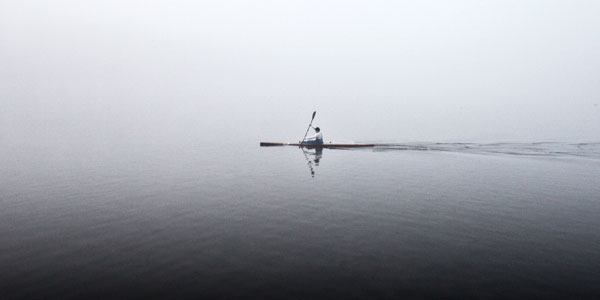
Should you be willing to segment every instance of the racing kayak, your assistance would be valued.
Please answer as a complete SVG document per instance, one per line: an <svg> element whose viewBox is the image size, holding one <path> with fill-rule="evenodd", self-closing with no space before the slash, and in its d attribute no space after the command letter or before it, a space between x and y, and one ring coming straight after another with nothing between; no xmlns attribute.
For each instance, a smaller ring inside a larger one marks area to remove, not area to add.
<svg viewBox="0 0 600 300"><path fill-rule="evenodd" d="M368 144L346 143L335 143L331 142L320 144L303 144L296 142L260 142L260 147L277 146L298 146L314 148L347 148L370 147L374 147L376 144Z"/></svg>

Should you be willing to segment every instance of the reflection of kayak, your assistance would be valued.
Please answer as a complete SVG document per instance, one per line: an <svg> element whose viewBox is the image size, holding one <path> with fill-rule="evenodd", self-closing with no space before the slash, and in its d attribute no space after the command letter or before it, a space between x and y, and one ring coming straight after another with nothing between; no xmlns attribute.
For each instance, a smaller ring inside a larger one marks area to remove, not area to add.
<svg viewBox="0 0 600 300"><path fill-rule="evenodd" d="M260 146L298 146L314 148L345 148L368 147L374 147L376 144L368 144L346 143L336 143L330 142L322 144L301 144L297 142L260 142Z"/></svg>

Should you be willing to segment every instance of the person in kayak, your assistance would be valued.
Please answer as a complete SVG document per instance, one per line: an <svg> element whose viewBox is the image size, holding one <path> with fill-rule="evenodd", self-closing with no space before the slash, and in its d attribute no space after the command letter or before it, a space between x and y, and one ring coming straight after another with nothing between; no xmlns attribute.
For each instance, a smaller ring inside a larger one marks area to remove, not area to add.
<svg viewBox="0 0 600 300"><path fill-rule="evenodd" d="M310 126L315 130L316 134L315 135L308 137L307 136L303 143L302 141L301 143L303 144L307 144L312 145L310 144L316 145L323 144L323 136L321 132L319 127L314 127Z"/></svg>

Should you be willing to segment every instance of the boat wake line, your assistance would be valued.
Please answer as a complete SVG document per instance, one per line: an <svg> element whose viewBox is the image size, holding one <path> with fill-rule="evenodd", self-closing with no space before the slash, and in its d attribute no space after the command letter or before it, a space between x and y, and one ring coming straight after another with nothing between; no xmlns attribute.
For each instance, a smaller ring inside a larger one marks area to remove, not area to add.
<svg viewBox="0 0 600 300"><path fill-rule="evenodd" d="M552 157L579 157L596 159L600 159L600 143L573 143L551 142L537 142L535 143L377 143L373 148L374 151L399 151L403 150L410 151L438 151L483 154L514 155Z"/></svg>

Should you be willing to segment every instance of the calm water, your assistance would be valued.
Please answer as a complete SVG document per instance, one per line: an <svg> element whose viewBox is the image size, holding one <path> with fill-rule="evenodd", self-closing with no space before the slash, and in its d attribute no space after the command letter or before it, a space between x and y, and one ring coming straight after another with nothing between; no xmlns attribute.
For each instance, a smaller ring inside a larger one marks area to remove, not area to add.
<svg viewBox="0 0 600 300"><path fill-rule="evenodd" d="M542 297L547 298L600 298L600 144L438 144L432 143L388 144L374 149L306 151L293 147L260 148L257 141L208 146L191 142L115 143L46 142L14 143L1 148L0 217L0 288L3 299L20 298L158 297L289 298L427 298L431 297L488 298Z"/></svg>

